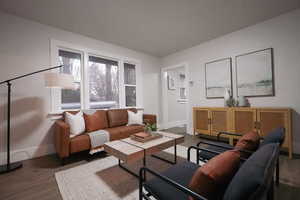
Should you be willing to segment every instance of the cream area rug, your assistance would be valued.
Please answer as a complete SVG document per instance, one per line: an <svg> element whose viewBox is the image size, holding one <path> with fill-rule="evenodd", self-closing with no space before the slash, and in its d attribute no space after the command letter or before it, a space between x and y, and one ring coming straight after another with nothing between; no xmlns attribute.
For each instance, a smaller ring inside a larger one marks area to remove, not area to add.
<svg viewBox="0 0 300 200"><path fill-rule="evenodd" d="M138 200L138 179L125 171L118 166L118 160L112 156L107 156L107 157L95 160L88 163L55 173L55 177L63 200L116 200L120 199L129 200ZM172 166L172 165L158 159L149 156L146 160L147 167L160 172L165 170ZM187 148L178 144L177 149L178 162L186 161L187 153ZM174 149L170 148L156 155L169 159L173 159ZM141 162L137 162L126 166L138 173L141 166ZM196 153L192 150L192 161L195 160Z"/></svg>

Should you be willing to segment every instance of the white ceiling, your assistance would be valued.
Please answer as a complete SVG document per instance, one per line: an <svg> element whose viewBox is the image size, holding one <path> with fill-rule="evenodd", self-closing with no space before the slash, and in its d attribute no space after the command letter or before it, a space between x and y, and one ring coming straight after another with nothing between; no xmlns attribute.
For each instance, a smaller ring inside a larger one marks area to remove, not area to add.
<svg viewBox="0 0 300 200"><path fill-rule="evenodd" d="M104 41L109 42L139 51L158 56L165 56L174 52L191 47L223 35L257 23L300 7L300 0L0 0L0 10L49 25Z"/></svg>

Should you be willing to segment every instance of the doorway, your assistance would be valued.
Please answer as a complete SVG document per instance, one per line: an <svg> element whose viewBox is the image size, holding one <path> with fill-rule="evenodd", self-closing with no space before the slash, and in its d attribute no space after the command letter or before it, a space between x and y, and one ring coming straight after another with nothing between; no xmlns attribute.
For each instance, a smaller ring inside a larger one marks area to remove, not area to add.
<svg viewBox="0 0 300 200"><path fill-rule="evenodd" d="M170 132L180 133L178 134L183 134L187 133L187 129L189 102L189 90L188 83L189 77L188 70L188 66L185 62L181 64L162 68L162 95L163 127L164 129L173 130Z"/></svg>

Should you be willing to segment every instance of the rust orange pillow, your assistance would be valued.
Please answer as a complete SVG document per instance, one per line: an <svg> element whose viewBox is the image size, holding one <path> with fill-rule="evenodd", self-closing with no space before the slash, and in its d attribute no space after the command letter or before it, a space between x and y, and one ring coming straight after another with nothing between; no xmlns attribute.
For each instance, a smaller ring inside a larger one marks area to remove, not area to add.
<svg viewBox="0 0 300 200"><path fill-rule="evenodd" d="M259 147L260 141L260 137L258 133L254 131L252 131L243 135L238 141L235 146L236 149L246 150L251 151L255 151Z"/></svg>
<svg viewBox="0 0 300 200"><path fill-rule="evenodd" d="M231 180L237 171L239 167L240 163L240 152L237 150L230 150L218 155L211 159L205 164L196 171L193 176L189 184L189 188L195 192L206 198L211 199L217 199L221 196L224 191L224 186L228 184ZM191 200L194 200L193 196L188 198Z"/></svg>
<svg viewBox="0 0 300 200"><path fill-rule="evenodd" d="M98 131L96 130L104 129L108 127L107 117L106 115L106 111L102 110L99 110L94 113L89 115L90 114L84 114L84 117L86 129L87 132Z"/></svg>

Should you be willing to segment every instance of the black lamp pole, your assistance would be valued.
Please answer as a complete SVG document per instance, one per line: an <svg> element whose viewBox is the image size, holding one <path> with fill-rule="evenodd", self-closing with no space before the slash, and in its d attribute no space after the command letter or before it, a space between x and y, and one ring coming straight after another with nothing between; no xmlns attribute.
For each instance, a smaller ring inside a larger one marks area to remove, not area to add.
<svg viewBox="0 0 300 200"><path fill-rule="evenodd" d="M41 70L27 74L20 76L4 81L0 82L0 85L5 84L7 84L8 93L7 100L7 161L6 165L1 165L0 168L0 174L1 174L16 170L17 169L22 167L22 162L20 162L10 163L10 131L11 113L11 81L12 81L26 77L32 75L43 72L63 67L63 65L58 66L52 67L45 69Z"/></svg>

